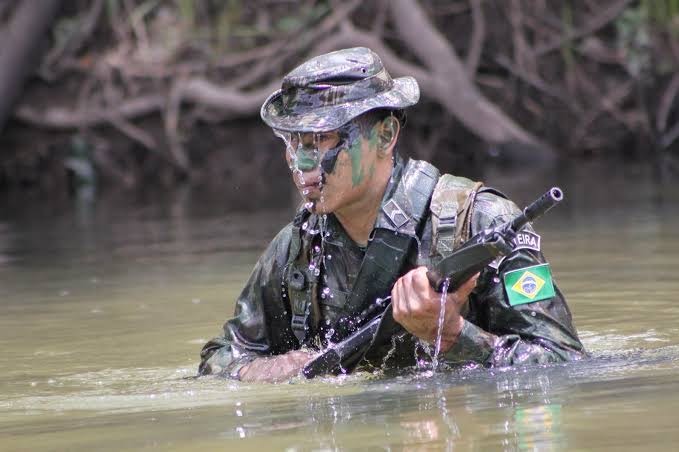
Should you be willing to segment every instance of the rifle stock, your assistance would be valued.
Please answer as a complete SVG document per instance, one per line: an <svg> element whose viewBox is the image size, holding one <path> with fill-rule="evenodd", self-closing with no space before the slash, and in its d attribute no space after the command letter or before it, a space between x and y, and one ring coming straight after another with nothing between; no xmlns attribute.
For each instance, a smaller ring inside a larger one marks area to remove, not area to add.
<svg viewBox="0 0 679 452"><path fill-rule="evenodd" d="M553 187L529 205L514 219L495 228L483 231L471 238L449 256L445 257L428 271L427 276L431 285L435 290L440 291L445 281L449 282L448 290L453 291L500 256L509 254L514 248L513 241L516 233L528 223L540 217L563 199L563 193L559 187ZM327 373L350 372L373 346L380 344L392 336L397 325L391 314L390 302L384 309L344 340L327 348L322 353L305 365L303 372L305 377L310 378ZM383 306L383 300L378 300L379 305Z"/></svg>

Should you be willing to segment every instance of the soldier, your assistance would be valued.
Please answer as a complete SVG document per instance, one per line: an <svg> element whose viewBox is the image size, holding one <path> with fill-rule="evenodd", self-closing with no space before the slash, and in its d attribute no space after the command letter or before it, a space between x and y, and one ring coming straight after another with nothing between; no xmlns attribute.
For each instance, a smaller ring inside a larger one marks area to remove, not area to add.
<svg viewBox="0 0 679 452"><path fill-rule="evenodd" d="M394 319L407 330L394 341L391 352L386 350L368 364L390 367L414 366L419 342L433 343L437 334L441 295L431 288L426 277L427 266L443 257L477 232L508 221L520 212L516 205L494 190L461 177L442 175L428 162L403 159L394 151L404 119L403 109L419 101L419 88L414 77L391 78L376 54L367 48L350 48L322 55L303 63L284 77L281 88L270 96L261 108L261 117L283 141L282 149L304 202L293 221L276 236L260 258L236 303L235 316L224 324L224 334L205 344L198 374L218 374L245 381L281 381L296 375L317 351L351 333L351 320L380 298L391 295ZM552 280L549 266L540 250L540 237L530 228L525 228L512 254L488 267L447 296L440 359L448 364L473 361L489 367L526 363L545 363L579 359L585 353L572 322L567 302Z"/></svg>

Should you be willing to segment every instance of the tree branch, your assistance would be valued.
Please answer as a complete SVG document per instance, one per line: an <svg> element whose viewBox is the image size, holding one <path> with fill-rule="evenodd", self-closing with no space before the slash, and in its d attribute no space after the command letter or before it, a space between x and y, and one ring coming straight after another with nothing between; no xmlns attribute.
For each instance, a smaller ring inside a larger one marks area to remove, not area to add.
<svg viewBox="0 0 679 452"><path fill-rule="evenodd" d="M90 127L109 122L109 118L113 115L118 117L130 119L147 115L163 108L165 101L165 96L160 94L151 94L137 98L121 101L118 105L107 108L95 108L89 109L85 108L76 110L62 107L52 107L48 108L34 107L24 104L19 105L15 111L14 116L18 119L31 124L54 129L72 129L82 127Z"/></svg>
<svg viewBox="0 0 679 452"><path fill-rule="evenodd" d="M611 113L611 116L619 120L624 123L622 116L616 110L618 105L631 93L633 86L633 82L627 81L612 89L607 95L602 98L598 107L588 111L581 120L574 132L571 140L570 147L575 148L579 146L582 141L586 138L587 129L602 113L607 111Z"/></svg>
<svg viewBox="0 0 679 452"><path fill-rule="evenodd" d="M608 8L604 12L590 20L582 29L572 31L546 44L539 46L534 49L534 56L539 57L553 51L561 48L564 42L571 41L587 36L604 27L617 18L634 0L622 0Z"/></svg>
<svg viewBox="0 0 679 452"><path fill-rule="evenodd" d="M667 128L667 124L668 118L674 104L674 100L679 92L679 74L675 74L665 90L661 98L656 119L656 127L657 131L662 132Z"/></svg>
<svg viewBox="0 0 679 452"><path fill-rule="evenodd" d="M470 48L466 58L466 63L465 63L467 74L470 79L474 79L478 67L483 48L485 37L485 20L483 11L482 0L470 0L472 11L473 30L470 44Z"/></svg>
<svg viewBox="0 0 679 452"><path fill-rule="evenodd" d="M55 129L72 129L82 127L91 127L111 122L111 118L119 118L132 119L165 110L167 96L163 94L151 94L137 98L122 100L115 105L111 105L105 108L85 107L78 109L60 107L42 108L22 104L15 110L15 117L22 121L44 127ZM257 90L249 92L245 92L224 88L201 78L194 78L180 84L173 96L178 96L181 101L187 101L209 106L227 113L232 117L256 113L268 95L280 86L278 81Z"/></svg>
<svg viewBox="0 0 679 452"><path fill-rule="evenodd" d="M488 142L498 144L515 142L527 144L536 149L541 149L544 156L550 156L554 153L547 145L522 128L506 115L495 105L483 96L467 75L465 68L455 51L427 18L424 12L415 0L393 0L390 4L393 19L400 37L430 69L434 82L431 87L424 84L423 90L429 97L439 100L445 108L470 130Z"/></svg>
<svg viewBox="0 0 679 452"><path fill-rule="evenodd" d="M69 37L62 42L56 45L45 57L41 65L40 72L43 77L49 80L53 79L58 71L53 68L57 61L64 59L65 55L72 55L79 51L84 43L91 35L94 31L103 10L105 1L103 0L95 0L83 19L74 28Z"/></svg>

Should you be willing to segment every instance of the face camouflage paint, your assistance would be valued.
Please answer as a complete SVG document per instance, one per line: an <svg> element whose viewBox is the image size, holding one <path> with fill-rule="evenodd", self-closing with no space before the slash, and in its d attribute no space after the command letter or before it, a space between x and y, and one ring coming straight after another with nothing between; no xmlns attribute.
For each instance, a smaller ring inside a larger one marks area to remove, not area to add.
<svg viewBox="0 0 679 452"><path fill-rule="evenodd" d="M360 138L361 134L360 127L352 121L334 131L317 133L288 132L276 130L273 132L285 142L290 164L290 169L295 173L311 172L320 164L322 174L331 174L334 170L340 152L347 149L350 153L353 166L360 163Z"/></svg>

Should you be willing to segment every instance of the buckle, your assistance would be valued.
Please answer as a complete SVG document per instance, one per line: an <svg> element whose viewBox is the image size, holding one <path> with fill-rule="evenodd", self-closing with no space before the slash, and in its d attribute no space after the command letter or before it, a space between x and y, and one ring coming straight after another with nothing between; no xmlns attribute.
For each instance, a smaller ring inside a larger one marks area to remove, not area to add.
<svg viewBox="0 0 679 452"><path fill-rule="evenodd" d="M307 328L307 324L306 320L308 316L304 315L293 314L292 317L291 325L293 329L302 330L306 330Z"/></svg>

